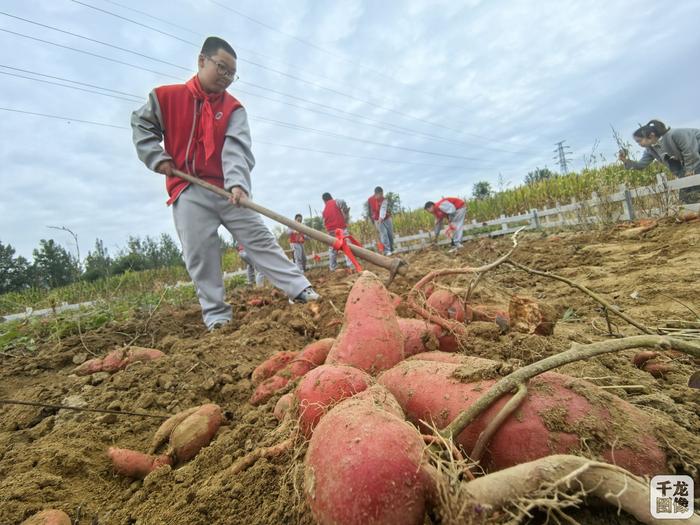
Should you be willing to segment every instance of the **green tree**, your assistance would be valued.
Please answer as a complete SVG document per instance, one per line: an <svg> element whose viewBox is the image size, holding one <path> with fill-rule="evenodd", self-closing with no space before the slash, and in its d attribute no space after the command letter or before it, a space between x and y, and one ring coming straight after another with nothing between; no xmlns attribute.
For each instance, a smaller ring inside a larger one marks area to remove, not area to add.
<svg viewBox="0 0 700 525"><path fill-rule="evenodd" d="M174 266L183 266L184 262L182 256L182 252L173 237L168 234L163 233L160 238L159 247L160 264L165 267Z"/></svg>
<svg viewBox="0 0 700 525"><path fill-rule="evenodd" d="M30 286L31 280L30 263L22 256L15 257L15 249L10 245L5 246L0 241L0 294L15 291L19 291Z"/></svg>
<svg viewBox="0 0 700 525"><path fill-rule="evenodd" d="M77 260L64 248L52 239L47 240L41 239L39 249L33 250L33 267L37 286L48 288L54 288L68 284L74 281L76 276L79 275L79 266Z"/></svg>
<svg viewBox="0 0 700 525"><path fill-rule="evenodd" d="M111 273L113 261L109 255L107 249L105 248L102 239L96 239L94 250L89 252L85 260L85 270L83 277L85 280L92 281L102 278L108 277Z"/></svg>
<svg viewBox="0 0 700 525"><path fill-rule="evenodd" d="M528 173L525 178L525 183L529 185L533 184L540 181L555 178L557 175L546 167L542 168L537 167L536 169Z"/></svg>
<svg viewBox="0 0 700 525"><path fill-rule="evenodd" d="M486 199L491 195L492 191L490 183L486 181L480 181L475 183L472 190L472 197L477 200L482 200Z"/></svg>
<svg viewBox="0 0 700 525"><path fill-rule="evenodd" d="M304 224L310 227L320 231L325 232L325 227L321 216L314 216L312 217L304 218L303 221Z"/></svg>

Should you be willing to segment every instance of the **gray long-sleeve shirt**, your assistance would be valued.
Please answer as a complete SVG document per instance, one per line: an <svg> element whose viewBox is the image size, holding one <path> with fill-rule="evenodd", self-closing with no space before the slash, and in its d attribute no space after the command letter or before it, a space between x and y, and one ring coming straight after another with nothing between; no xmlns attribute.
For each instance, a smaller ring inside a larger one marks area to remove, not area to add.
<svg viewBox="0 0 700 525"><path fill-rule="evenodd" d="M453 217L457 210L455 205L448 201L443 201L438 208L448 217L448 221L451 221ZM443 223L443 219L436 219L434 228L433 232L436 238L438 236Z"/></svg>
<svg viewBox="0 0 700 525"><path fill-rule="evenodd" d="M656 160L669 167L675 176L682 176L688 173L700 173L700 129L686 128L673 128L659 138L658 143L646 148L640 161L627 160L623 161L625 167L629 169L643 169Z"/></svg>
<svg viewBox="0 0 700 525"><path fill-rule="evenodd" d="M255 164L255 159L251 149L252 143L246 109L241 107L232 113L227 126L222 153L222 165L224 176L224 186L228 191L235 186L240 186L250 197L252 188L250 173ZM163 118L155 90L150 93L147 101L143 106L132 113L131 120L133 139L139 159L150 169L154 171L161 162L167 160L172 160L172 156L165 150L162 144L164 133ZM193 121L192 133L197 122Z"/></svg>

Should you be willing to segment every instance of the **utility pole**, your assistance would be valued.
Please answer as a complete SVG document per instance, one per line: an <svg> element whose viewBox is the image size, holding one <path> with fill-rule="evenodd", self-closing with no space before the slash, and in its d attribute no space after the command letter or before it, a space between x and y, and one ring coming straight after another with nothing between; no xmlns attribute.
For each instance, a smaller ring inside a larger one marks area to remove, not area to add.
<svg viewBox="0 0 700 525"><path fill-rule="evenodd" d="M554 144L558 147L554 150L555 156L552 158L559 163L560 168L560 172L565 175L568 174L568 168L567 163L570 159L566 157L571 154L570 152L570 148L568 145L564 145L565 140L564 140Z"/></svg>

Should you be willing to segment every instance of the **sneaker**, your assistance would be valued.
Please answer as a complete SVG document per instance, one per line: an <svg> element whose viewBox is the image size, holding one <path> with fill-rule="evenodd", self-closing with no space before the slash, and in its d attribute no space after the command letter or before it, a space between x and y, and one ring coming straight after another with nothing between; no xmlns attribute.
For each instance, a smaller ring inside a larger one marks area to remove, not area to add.
<svg viewBox="0 0 700 525"><path fill-rule="evenodd" d="M454 253L458 251L462 248L462 245L460 243L459 245L455 245L448 250L448 253Z"/></svg>
<svg viewBox="0 0 700 525"><path fill-rule="evenodd" d="M231 321L227 320L219 320L217 321L216 321L208 328L209 332L212 332L220 329L227 325Z"/></svg>
<svg viewBox="0 0 700 525"><path fill-rule="evenodd" d="M299 295L294 298L294 300L290 299L290 303L300 303L304 304L310 302L315 302L320 300L320 296L312 287L308 287L299 294Z"/></svg>
<svg viewBox="0 0 700 525"><path fill-rule="evenodd" d="M393 254L394 253L390 250L388 250L383 254L386 256L392 256Z"/></svg>

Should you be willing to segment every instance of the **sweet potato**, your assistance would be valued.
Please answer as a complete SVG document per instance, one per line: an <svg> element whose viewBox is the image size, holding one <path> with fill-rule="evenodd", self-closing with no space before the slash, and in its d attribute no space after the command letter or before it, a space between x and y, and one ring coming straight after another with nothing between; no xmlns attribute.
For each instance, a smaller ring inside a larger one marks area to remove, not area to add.
<svg viewBox="0 0 700 525"><path fill-rule="evenodd" d="M450 291L445 289L438 289L431 293L426 302L429 311L433 311L437 314L446 319L452 319L463 323L465 319L465 308L460 299Z"/></svg>
<svg viewBox="0 0 700 525"><path fill-rule="evenodd" d="M335 340L332 338L324 338L308 345L296 356L292 360L289 364L280 370L274 375L259 384L252 395L250 401L252 405L256 406L265 402L277 392L284 387L291 381L303 376L308 372L325 361L329 351Z"/></svg>
<svg viewBox="0 0 700 525"><path fill-rule="evenodd" d="M635 354L632 359L632 363L638 368L643 368L646 362L658 356L658 352L650 351L642 351Z"/></svg>
<svg viewBox="0 0 700 525"><path fill-rule="evenodd" d="M260 383L253 392L249 401L253 406L257 406L267 401L277 392L288 384L290 380L290 375L286 377L278 373Z"/></svg>
<svg viewBox="0 0 700 525"><path fill-rule="evenodd" d="M48 509L38 513L23 521L21 525L73 525L70 518L64 511L53 509Z"/></svg>
<svg viewBox="0 0 700 525"><path fill-rule="evenodd" d="M117 348L106 355L103 359L102 366L102 370L108 372L113 373L119 370L123 367L123 362L125 358L125 352L123 348Z"/></svg>
<svg viewBox="0 0 700 525"><path fill-rule="evenodd" d="M175 428L179 424L190 415L198 410L201 407L197 406L182 411L174 415L161 424L161 425L154 435L151 447L151 453L155 453L161 445L168 441L172 432Z"/></svg>
<svg viewBox="0 0 700 525"><path fill-rule="evenodd" d="M200 449L209 444L212 439L219 429L222 422L222 415L220 407L215 404L206 404L201 406L198 410L191 414L175 427L170 436L170 449L176 460L179 463L185 462L193 457L198 453Z"/></svg>
<svg viewBox="0 0 700 525"><path fill-rule="evenodd" d="M366 389L372 382L372 378L366 373L356 368L342 365L322 365L307 373L300 382L295 392L295 396L299 404L299 423L301 431L307 438L311 436L313 429L326 411L335 403L352 396Z"/></svg>
<svg viewBox="0 0 700 525"><path fill-rule="evenodd" d="M390 368L404 358L404 345L393 305L385 288L379 279L372 273L365 271L358 278L348 296L344 314L344 324L329 353L326 362L330 364L343 364L354 366L371 374Z"/></svg>
<svg viewBox="0 0 700 525"><path fill-rule="evenodd" d="M98 372L102 371L103 358L95 358L86 361L73 370L75 371L72 372L80 376L89 375Z"/></svg>
<svg viewBox="0 0 700 525"><path fill-rule="evenodd" d="M140 361L150 361L165 356L165 354L157 349L138 347L134 346L127 349L123 348L118 348L110 352L102 358L97 358L86 361L75 369L74 373L78 375L87 375L101 371L112 373L116 372L125 368L132 363Z"/></svg>
<svg viewBox="0 0 700 525"><path fill-rule="evenodd" d="M556 322L556 312L551 306L528 297L513 295L510 300L509 307L510 325L516 331L524 333L541 335L546 336L553 333Z"/></svg>
<svg viewBox="0 0 700 525"><path fill-rule="evenodd" d="M110 447L107 453L117 474L123 475L132 478L142 479L150 473L163 465L172 465L173 461L172 457L167 454L156 456L145 454L137 451L126 449Z"/></svg>
<svg viewBox="0 0 700 525"><path fill-rule="evenodd" d="M274 354L258 366L253 372L251 378L253 385L258 385L264 380L272 376L287 365L291 360L300 353L296 351L281 351Z"/></svg>
<svg viewBox="0 0 700 525"><path fill-rule="evenodd" d="M438 347L440 351L445 352L457 352L459 349L459 343L457 337L453 334L447 331L443 330L438 337Z"/></svg>
<svg viewBox="0 0 700 525"><path fill-rule="evenodd" d="M642 366L643 370L647 372L656 378L662 378L666 376L672 369L671 365L667 363L664 363L653 360L647 362Z"/></svg>
<svg viewBox="0 0 700 525"><path fill-rule="evenodd" d="M163 352L157 349L133 346L130 346L127 351L121 367L124 368L129 365L136 362L143 362L155 360L165 356Z"/></svg>
<svg viewBox="0 0 700 525"><path fill-rule="evenodd" d="M404 356L408 357L412 355L438 349L439 345L438 337L443 330L439 326L420 319L410 319L398 318L399 329L403 335L404 343Z"/></svg>
<svg viewBox="0 0 700 525"><path fill-rule="evenodd" d="M324 416L314 431L305 459L305 493L315 519L319 524L350 525L399 525L423 524L428 481L427 476L420 467L423 444L422 438L413 427L400 418L376 404L377 386L354 397L342 401ZM392 397L385 392L385 399Z"/></svg>
<svg viewBox="0 0 700 525"><path fill-rule="evenodd" d="M288 392L288 393L280 397L273 410L273 414L277 419L278 421L282 421L286 415L291 409L295 399L294 392Z"/></svg>
<svg viewBox="0 0 700 525"><path fill-rule="evenodd" d="M654 426L649 417L637 408L585 381L552 372L548 372L529 380L527 395L516 411L503 423L492 438L482 459L482 466L488 470L497 470L552 454L590 451L638 475L650 475L666 472L666 456L653 436ZM392 392L405 411L409 420L420 426L422 421L433 422L440 428L444 428L464 410L473 404L497 379L490 379L495 366L487 360L482 360L469 367L446 363L418 361L406 361L381 375L377 380ZM504 396L488 408L457 437L456 441L468 454L472 451L479 435L510 398L510 394ZM470 382L463 382L455 376L471 376Z"/></svg>

